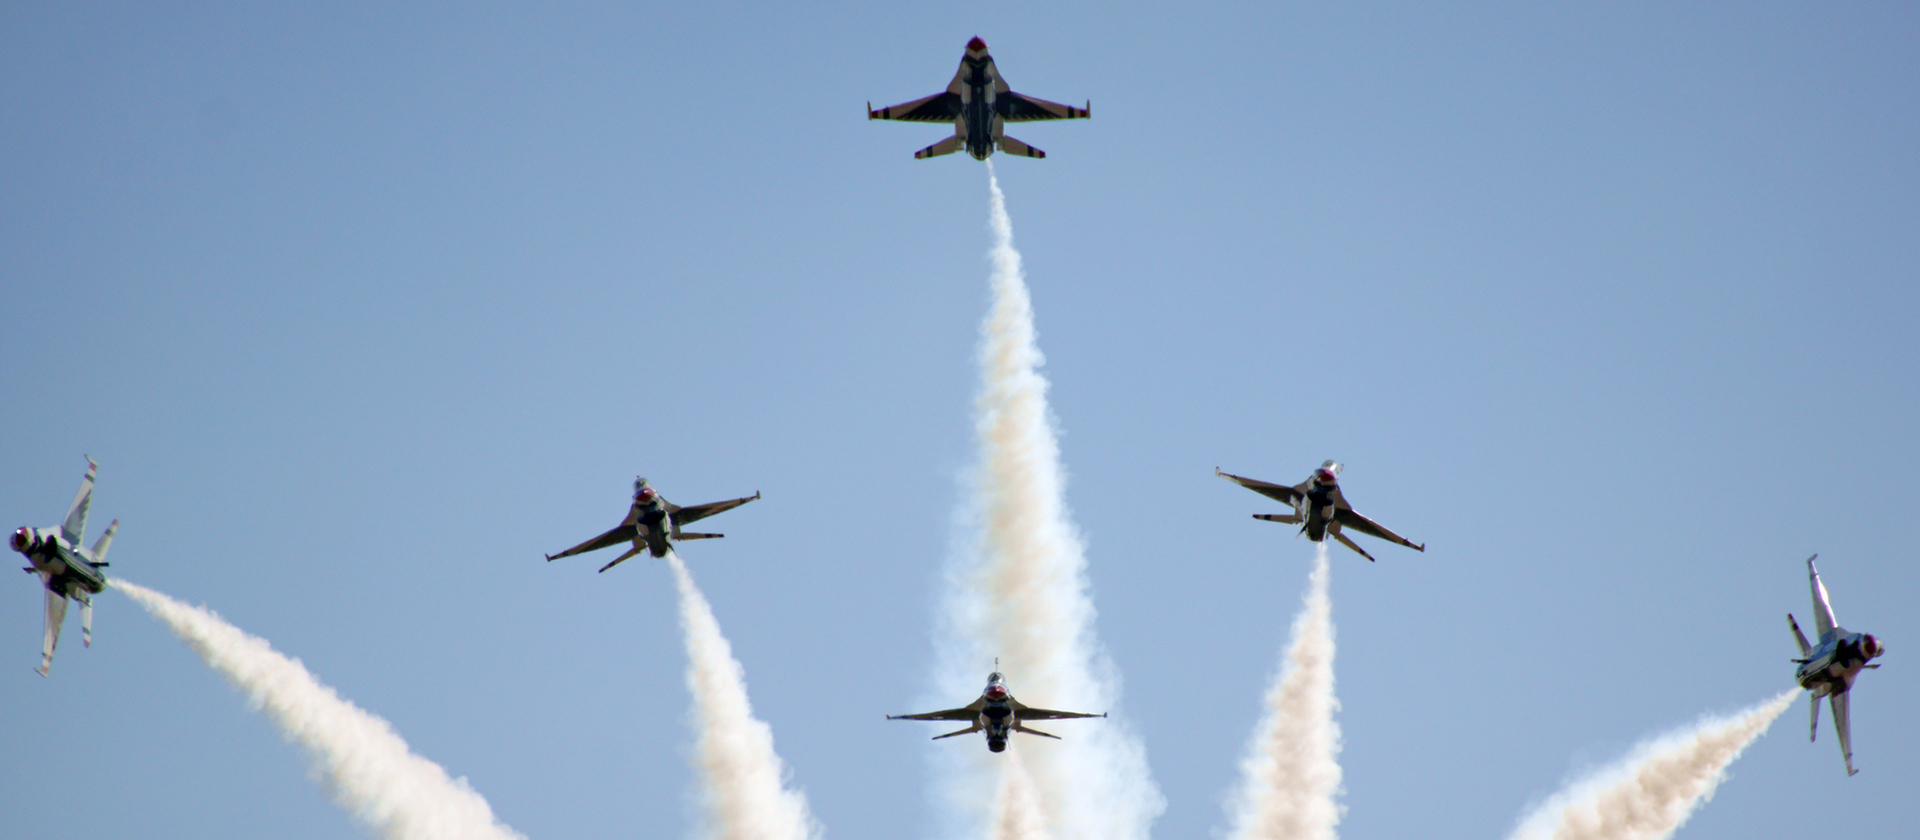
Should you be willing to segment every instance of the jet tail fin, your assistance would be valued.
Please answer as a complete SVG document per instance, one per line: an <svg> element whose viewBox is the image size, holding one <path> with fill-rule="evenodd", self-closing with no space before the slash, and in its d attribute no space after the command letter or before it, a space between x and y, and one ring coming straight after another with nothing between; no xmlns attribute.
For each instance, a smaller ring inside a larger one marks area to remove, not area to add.
<svg viewBox="0 0 1920 840"><path fill-rule="evenodd" d="M998 149L1004 153L1035 158L1046 158L1046 153L1012 137L1003 135L997 142Z"/></svg>
<svg viewBox="0 0 1920 840"><path fill-rule="evenodd" d="M1011 728L1016 731L1053 739L1060 740L1059 736L1048 733L1028 727L1022 723L1016 721Z"/></svg>
<svg viewBox="0 0 1920 840"><path fill-rule="evenodd" d="M953 153L960 150L964 144L963 139L957 134L914 153L915 159L924 159Z"/></svg>
<svg viewBox="0 0 1920 840"><path fill-rule="evenodd" d="M674 536L674 541L697 540L704 539L723 538L724 534L708 533L680 532Z"/></svg>
<svg viewBox="0 0 1920 840"><path fill-rule="evenodd" d="M1288 524L1299 524L1302 518L1296 514L1254 514L1253 517L1257 519Z"/></svg>
<svg viewBox="0 0 1920 840"><path fill-rule="evenodd" d="M89 551L93 564L99 566L106 565L104 560L113 538L117 531L118 523L116 518L109 526Z"/></svg>
<svg viewBox="0 0 1920 840"><path fill-rule="evenodd" d="M967 728L953 732L933 737L932 740L938 740L957 736L979 731L983 728L977 721L975 724Z"/></svg>
<svg viewBox="0 0 1920 840"><path fill-rule="evenodd" d="M1329 532L1334 538L1347 547L1360 554L1371 562L1374 562L1374 558L1342 532L1330 528Z"/></svg>
<svg viewBox="0 0 1920 840"><path fill-rule="evenodd" d="M1790 612L1788 616L1790 627L1797 643L1802 657L1806 657L1810 654L1811 646L1799 627Z"/></svg>
<svg viewBox="0 0 1920 840"><path fill-rule="evenodd" d="M644 543L637 543L635 546L601 568L599 572L603 573L609 569L640 553L645 550Z"/></svg>

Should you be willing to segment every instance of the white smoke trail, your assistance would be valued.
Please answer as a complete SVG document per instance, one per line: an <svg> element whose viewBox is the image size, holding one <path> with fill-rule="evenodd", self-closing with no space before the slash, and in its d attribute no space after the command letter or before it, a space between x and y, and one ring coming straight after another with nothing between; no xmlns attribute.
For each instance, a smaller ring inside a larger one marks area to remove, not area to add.
<svg viewBox="0 0 1920 840"><path fill-rule="evenodd" d="M803 793L785 786L787 770L774 749L770 726L753 716L742 665L735 659L710 607L677 554L670 552L667 559L678 586L682 624L689 661L686 677L694 702L689 721L698 735L692 762L702 778L707 820L706 835L715 840L805 840L818 834Z"/></svg>
<svg viewBox="0 0 1920 840"><path fill-rule="evenodd" d="M265 711L288 740L300 744L312 757L314 774L323 777L339 805L385 838L412 840L525 839L495 818L487 802L462 779L451 779L439 765L413 753L386 721L339 697L333 689L318 682L300 662L277 652L264 640L243 632L203 607L192 607L159 593L119 579L112 584L157 618L237 688L246 693L251 707Z"/></svg>
<svg viewBox="0 0 1920 840"><path fill-rule="evenodd" d="M1794 689L1729 717L1706 717L1690 728L1643 743L1621 761L1572 784L1523 819L1509 840L1657 840L1671 836L1724 779L1727 766L1770 726L1800 692Z"/></svg>
<svg viewBox="0 0 1920 840"><path fill-rule="evenodd" d="M1041 812L1032 777L1026 769L1018 752L1004 753L1005 760L995 807L993 840L1043 840L1050 836L1046 826L1045 815Z"/></svg>
<svg viewBox="0 0 1920 840"><path fill-rule="evenodd" d="M1339 707L1334 691L1334 633L1332 628L1327 545L1317 542L1315 561L1301 612L1294 618L1286 658L1266 698L1267 709L1242 763L1243 784L1233 803L1235 824L1230 836L1236 840L1332 840L1344 810L1337 802L1343 772L1336 758L1341 748L1341 730L1332 717Z"/></svg>
<svg viewBox="0 0 1920 840"><path fill-rule="evenodd" d="M976 691L989 659L999 656L1015 694L1029 704L1080 711L1109 711L1120 696L1118 674L1094 637L1094 608L1082 544L1064 503L1064 473L1046 397L1048 382L1037 370L1044 360L1035 342L1032 308L1003 195L990 164L992 307L981 329L982 386L975 405L980 460L973 478L971 518L979 536L968 557L950 570L941 665L937 680L944 691ZM1143 840L1165 803L1147 767L1143 744L1121 720L1065 724L1062 743L1024 736L1015 740L1047 831L1072 840ZM993 794L1005 788L975 774L972 784L942 778L941 789L954 797L990 796L998 805L989 825L1029 824L1004 812L1017 799ZM1006 768L1007 762L963 761L953 769ZM959 811L970 811L970 803L955 800Z"/></svg>

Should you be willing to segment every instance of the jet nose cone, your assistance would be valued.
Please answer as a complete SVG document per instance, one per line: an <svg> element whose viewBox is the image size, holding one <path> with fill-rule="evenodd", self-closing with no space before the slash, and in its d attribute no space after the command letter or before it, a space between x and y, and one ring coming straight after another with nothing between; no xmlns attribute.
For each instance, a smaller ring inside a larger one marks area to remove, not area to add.
<svg viewBox="0 0 1920 840"><path fill-rule="evenodd" d="M983 40L976 36L967 43L966 48L969 52L982 53L986 51L987 47Z"/></svg>

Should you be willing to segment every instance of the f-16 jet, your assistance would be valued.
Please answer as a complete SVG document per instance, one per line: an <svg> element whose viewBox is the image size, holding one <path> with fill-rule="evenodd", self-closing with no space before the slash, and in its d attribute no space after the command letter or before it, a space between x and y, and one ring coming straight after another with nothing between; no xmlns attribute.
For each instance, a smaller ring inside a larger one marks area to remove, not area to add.
<svg viewBox="0 0 1920 840"><path fill-rule="evenodd" d="M989 749L996 753L1004 751L1010 732L1020 732L1055 739L1060 737L1024 726L1024 721L1101 717L1106 717L1105 713L1094 714L1059 711L1029 707L1013 698L1008 691L1002 674L996 671L989 674L987 685L979 699L961 708L920 714L888 715L888 719L971 721L969 728L933 737L934 741L984 730Z"/></svg>
<svg viewBox="0 0 1920 840"><path fill-rule="evenodd" d="M760 498L760 494L725 501L682 507L669 503L642 476L635 479L633 502L628 515L621 524L602 534L557 554L546 555L547 561L592 551L631 540L632 548L598 570L603 572L645 550L655 558L664 558L676 541L721 538L723 534L685 532L681 526L731 509Z"/></svg>
<svg viewBox="0 0 1920 840"><path fill-rule="evenodd" d="M1789 624L1801 654L1795 676L1798 685L1812 691L1810 698L1810 742L1817 736L1820 697L1826 696L1829 701L1848 775L1857 773L1851 762L1849 707L1849 692L1856 677L1862 669L1880 667L1867 662L1885 653L1886 649L1872 634L1848 632L1838 626L1829 602L1828 594L1813 563L1815 556L1807 560L1818 643L1810 645L1792 615L1788 614Z"/></svg>
<svg viewBox="0 0 1920 840"><path fill-rule="evenodd" d="M1329 535L1370 561L1375 559L1341 531L1344 527L1424 552L1424 544L1416 544L1352 510L1336 482L1342 465L1329 459L1302 483L1292 486L1280 485L1224 473L1216 466L1216 474L1251 490L1290 505L1295 511L1291 514L1253 514L1256 519L1300 525L1300 532L1314 542L1322 542Z"/></svg>
<svg viewBox="0 0 1920 840"><path fill-rule="evenodd" d="M958 70L944 92L899 105L874 110L868 102L869 119L881 119L954 124L954 136L914 153L917 160L949 154L963 148L977 160L986 160L996 149L1011 154L1044 159L1045 152L1003 134L1004 123L1090 117L1090 102L1078 109L1011 91L998 72L984 42L976 36L968 42Z"/></svg>
<svg viewBox="0 0 1920 840"><path fill-rule="evenodd" d="M108 582L100 569L108 565L104 560L119 523L115 519L90 549L81 547L86 529L97 465L90 457L80 488L63 523L55 528L18 528L11 537L11 547L26 556L30 564L24 571L39 575L46 589L45 626L42 661L37 671L43 676L48 674L70 598L81 603L83 644L91 646L91 595L102 591Z"/></svg>

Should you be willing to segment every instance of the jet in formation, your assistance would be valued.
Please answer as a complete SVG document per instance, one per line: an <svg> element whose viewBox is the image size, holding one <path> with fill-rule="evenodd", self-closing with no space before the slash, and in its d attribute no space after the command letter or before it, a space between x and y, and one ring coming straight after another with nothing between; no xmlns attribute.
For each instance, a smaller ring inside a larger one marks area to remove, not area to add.
<svg viewBox="0 0 1920 840"><path fill-rule="evenodd" d="M1867 662L1885 653L1885 647L1871 634L1848 632L1838 626L1825 588L1813 563L1814 556L1807 559L1817 640L1811 646L1790 612L1789 624L1801 654L1794 662L1799 663L1794 678L1802 688L1810 689L1810 742L1817 736L1820 697L1828 697L1848 775L1857 773L1851 762L1849 707L1849 691L1861 669L1880 667Z"/></svg>
<svg viewBox="0 0 1920 840"><path fill-rule="evenodd" d="M1216 466L1216 474L1253 491L1290 505L1296 511L1291 514L1253 514L1256 519L1300 525L1300 532L1314 542L1322 542L1329 535L1370 561L1375 559L1341 531L1344 527L1424 552L1424 544L1416 544L1354 511L1347 502L1336 480L1343 465L1329 459L1302 483L1292 486L1280 485L1224 473Z"/></svg>
<svg viewBox="0 0 1920 840"><path fill-rule="evenodd" d="M90 549L82 547L98 465L88 457L88 466L80 488L63 523L56 528L18 528L11 537L12 548L26 556L30 564L24 571L39 575L46 589L46 617L42 662L37 671L44 676L48 674L67 608L68 599L80 602L82 613L83 644L91 646L91 595L102 591L108 582L100 570L108 565L104 560L119 524L115 519Z"/></svg>
<svg viewBox="0 0 1920 840"><path fill-rule="evenodd" d="M985 160L995 151L1043 159L1046 153L1002 133L1005 123L1090 117L1090 101L1081 109L1012 92L998 72L984 42L976 36L968 42L958 70L944 92L899 105L874 110L868 102L869 119L881 119L954 124L955 135L915 153L917 159L949 154L964 148L974 159Z"/></svg>
<svg viewBox="0 0 1920 840"><path fill-rule="evenodd" d="M636 477L633 500L629 513L621 524L602 534L557 554L546 555L547 561L592 551L631 540L632 548L598 570L603 572L645 550L655 558L664 558L677 541L720 538L724 534L684 532L681 526L731 509L760 498L760 494L725 501L682 507L669 503L642 477Z"/></svg>
<svg viewBox="0 0 1920 840"><path fill-rule="evenodd" d="M972 722L968 728L933 737L935 740L984 731L989 749L995 753L1004 751L1010 732L1019 732L1055 739L1060 737L1024 726L1025 721L1100 717L1105 718L1106 714L1067 712L1029 707L1014 699L1008 691L1002 674L996 670L989 675L987 685L978 699L964 707L931 713L886 716L891 720L947 720Z"/></svg>

